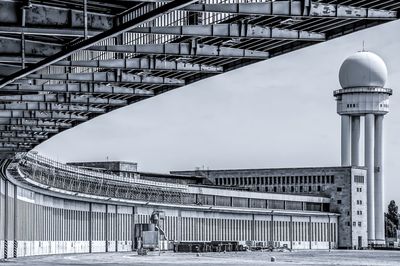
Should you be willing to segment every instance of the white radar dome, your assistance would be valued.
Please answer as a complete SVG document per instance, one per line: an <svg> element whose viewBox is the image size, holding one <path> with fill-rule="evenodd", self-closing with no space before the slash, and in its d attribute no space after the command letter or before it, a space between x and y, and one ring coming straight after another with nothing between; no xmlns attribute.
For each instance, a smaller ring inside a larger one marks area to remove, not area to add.
<svg viewBox="0 0 400 266"><path fill-rule="evenodd" d="M387 68L385 63L382 58L375 54L370 52L366 52L362 51L364 52L359 52L347 58L343 63L340 69L339 76L340 83L342 88L363 87L384 87L386 83L388 74Z"/></svg>

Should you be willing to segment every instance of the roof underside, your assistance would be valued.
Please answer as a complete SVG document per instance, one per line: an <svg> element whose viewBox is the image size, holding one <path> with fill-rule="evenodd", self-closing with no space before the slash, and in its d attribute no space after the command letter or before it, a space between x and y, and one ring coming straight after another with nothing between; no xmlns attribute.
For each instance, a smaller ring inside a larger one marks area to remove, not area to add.
<svg viewBox="0 0 400 266"><path fill-rule="evenodd" d="M206 0L202 1L186 0L131 1L126 0L0 0L0 158L10 158L17 152L28 151L57 133L115 109L191 83L196 81L250 64L384 23L398 19L400 7L398 0L364 0L314 1L302 0L282 1Z"/></svg>

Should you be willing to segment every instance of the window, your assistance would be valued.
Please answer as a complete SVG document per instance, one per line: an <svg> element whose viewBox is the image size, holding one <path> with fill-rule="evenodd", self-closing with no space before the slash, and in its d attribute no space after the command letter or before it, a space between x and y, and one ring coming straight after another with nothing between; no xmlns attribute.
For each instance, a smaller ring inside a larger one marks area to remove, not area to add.
<svg viewBox="0 0 400 266"><path fill-rule="evenodd" d="M357 183L364 183L364 176L356 175L354 177L354 182Z"/></svg>
<svg viewBox="0 0 400 266"><path fill-rule="evenodd" d="M341 200L337 200L337 204L341 204L343 202Z"/></svg>
<svg viewBox="0 0 400 266"><path fill-rule="evenodd" d="M362 222L358 222L358 226L361 227L362 226Z"/></svg>
<svg viewBox="0 0 400 266"><path fill-rule="evenodd" d="M341 192L342 191L342 187L337 187L337 192Z"/></svg>
<svg viewBox="0 0 400 266"><path fill-rule="evenodd" d="M353 226L356 226L356 222L353 222Z"/></svg>
<svg viewBox="0 0 400 266"><path fill-rule="evenodd" d="M360 187L358 187L357 190L357 192L362 192L362 188Z"/></svg>

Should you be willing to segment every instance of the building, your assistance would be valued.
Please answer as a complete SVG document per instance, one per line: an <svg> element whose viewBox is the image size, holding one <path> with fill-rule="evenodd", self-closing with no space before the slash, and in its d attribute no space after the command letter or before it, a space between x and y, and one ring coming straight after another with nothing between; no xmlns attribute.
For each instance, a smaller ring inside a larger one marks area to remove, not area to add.
<svg viewBox="0 0 400 266"><path fill-rule="evenodd" d="M361 167L324 167L322 168L297 168L275 169L247 169L227 170L185 171L175 171L171 174L190 175L195 175L207 177L214 185L218 186L243 189L250 191L257 191L267 193L280 193L300 195L306 195L323 196L329 198L330 205L325 205L326 211L332 212L340 214L338 221L339 230L338 235L339 238L338 243L338 248L365 248L368 246L366 214L367 216L367 208L366 169Z"/></svg>
<svg viewBox="0 0 400 266"><path fill-rule="evenodd" d="M67 163L67 165L75 166L84 169L97 170L97 171L113 173L113 174L117 174L122 177L131 178L135 178L135 173L137 173L137 163L130 162L112 161L106 161L104 162L75 162Z"/></svg>
<svg viewBox="0 0 400 266"><path fill-rule="evenodd" d="M7 180L0 179L0 212L4 214L0 218L0 245L2 258L36 255L70 253L127 251L136 249L133 239L133 229L135 224L148 223L153 212L157 211L165 214L159 228L166 234L169 243L186 243L220 241L231 241L278 247L286 246L293 249L319 249L338 248L339 235L338 212L330 212L331 200L325 196L256 192L212 186L179 184L139 179L127 179L115 174L104 173L60 163L30 152L7 166Z"/></svg>
<svg viewBox="0 0 400 266"><path fill-rule="evenodd" d="M330 198L331 202L329 211L340 213L339 222L339 240L338 244L340 248L349 248L366 247L370 245L385 245L384 214L384 179L383 172L384 168L383 153L383 118L389 111L389 96L392 95L392 90L384 87L387 80L387 69L383 60L378 56L370 52L362 51L351 56L344 61L340 69L339 76L342 89L334 91L334 95L337 101L337 111L341 118L342 123L341 132L341 167L313 168L261 169L189 171L175 171L171 174L194 175L207 177L214 185L258 191L280 193L325 195ZM360 152L360 122L362 117L365 117L365 153L364 166L362 166Z"/></svg>
<svg viewBox="0 0 400 266"><path fill-rule="evenodd" d="M370 52L363 51L355 54L344 61L340 70L339 77L342 88L334 92L337 102L337 111L341 118L342 125L341 132L341 156L342 166L361 166L360 147L360 122L363 117L365 121L365 143L364 147L365 153L364 160L364 164L367 169L368 189L368 239L371 244L385 244L384 215L384 173L383 146L384 142L383 121L384 117L389 111L389 98L392 94L392 90L384 87L387 81L388 72L384 61L378 56Z"/></svg>
<svg viewBox="0 0 400 266"><path fill-rule="evenodd" d="M130 162L112 161L108 161L104 162L71 162L66 164L72 166L82 169L98 171L104 173L109 173L125 178L130 178L146 180L160 182L175 183L186 184L210 184L207 179L196 175L191 176L185 175L177 175L168 174L145 172L139 172L137 169L137 163Z"/></svg>

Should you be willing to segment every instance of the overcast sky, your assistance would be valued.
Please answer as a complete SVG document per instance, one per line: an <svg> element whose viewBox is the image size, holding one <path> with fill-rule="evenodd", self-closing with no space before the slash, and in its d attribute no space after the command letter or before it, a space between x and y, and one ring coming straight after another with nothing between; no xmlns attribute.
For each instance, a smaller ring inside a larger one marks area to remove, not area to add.
<svg viewBox="0 0 400 266"><path fill-rule="evenodd" d="M333 90L339 89L338 72L341 64L348 56L362 49L363 39L368 50L377 53L386 61L389 71L389 86L395 90L391 100L391 111L385 118L385 182L386 200L394 199L400 204L400 160L400 91L400 44L400 22L396 21L281 56L195 83L112 112L57 135L37 148L40 153L64 162L75 161L120 160L137 162L141 171L168 172L172 170L189 170L199 167L214 169L326 166L340 166L340 117L336 113L336 104L332 94Z"/></svg>

